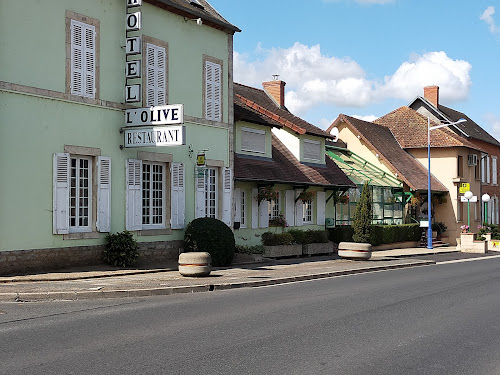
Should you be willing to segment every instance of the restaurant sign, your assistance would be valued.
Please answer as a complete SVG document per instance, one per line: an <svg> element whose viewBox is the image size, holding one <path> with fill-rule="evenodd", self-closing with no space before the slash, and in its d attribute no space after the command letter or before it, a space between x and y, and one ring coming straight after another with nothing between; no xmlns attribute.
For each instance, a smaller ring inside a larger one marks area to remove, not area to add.
<svg viewBox="0 0 500 375"><path fill-rule="evenodd" d="M147 147L170 146L174 146L185 145L185 126L162 126L164 127L136 128L124 129L125 141L124 148L138 147Z"/></svg>
<svg viewBox="0 0 500 375"><path fill-rule="evenodd" d="M172 105L154 106L147 108L134 108L125 110L125 125L128 126L163 125L180 124L184 122L183 115L183 105L180 104Z"/></svg>

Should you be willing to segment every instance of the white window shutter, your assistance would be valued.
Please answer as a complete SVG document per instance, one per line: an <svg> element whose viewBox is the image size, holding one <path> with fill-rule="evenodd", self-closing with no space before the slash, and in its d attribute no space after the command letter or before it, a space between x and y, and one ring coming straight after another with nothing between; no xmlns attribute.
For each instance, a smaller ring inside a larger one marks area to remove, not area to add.
<svg viewBox="0 0 500 375"><path fill-rule="evenodd" d="M221 121L222 107L221 95L222 91L221 65L208 61L206 61L205 66L205 81L206 85L205 90L205 113L206 119L216 121Z"/></svg>
<svg viewBox="0 0 500 375"><path fill-rule="evenodd" d="M326 198L326 193L323 191L318 191L317 193L316 191L317 211L317 217L316 224L319 225L324 225L325 223L325 218Z"/></svg>
<svg viewBox="0 0 500 375"><path fill-rule="evenodd" d="M241 220L241 189L239 188L235 188L234 191L234 221L236 222L240 222Z"/></svg>
<svg viewBox="0 0 500 375"><path fill-rule="evenodd" d="M96 224L98 232L110 232L111 228L111 158L100 156L97 159L98 182L97 199L97 220Z"/></svg>
<svg viewBox="0 0 500 375"><path fill-rule="evenodd" d="M269 226L269 209L270 203L268 200L264 200L260 202L259 207L259 227L262 228L268 228Z"/></svg>
<svg viewBox="0 0 500 375"><path fill-rule="evenodd" d="M285 218L288 225L289 226L294 226L295 224L295 191L293 190L286 190L285 195Z"/></svg>
<svg viewBox="0 0 500 375"><path fill-rule="evenodd" d="M492 184L494 184L496 185L498 181L497 180L497 158L493 156L492 157Z"/></svg>
<svg viewBox="0 0 500 375"><path fill-rule="evenodd" d="M127 159L126 162L126 230L142 230L142 160Z"/></svg>
<svg viewBox="0 0 500 375"><path fill-rule="evenodd" d="M55 153L53 160L53 234L69 234L69 181L70 159L69 154L65 153Z"/></svg>
<svg viewBox="0 0 500 375"><path fill-rule="evenodd" d="M258 198L258 190L259 189L256 188L252 189L252 203L251 207L252 211L252 222L251 226L253 230L259 227L258 223L259 215L259 206L257 198Z"/></svg>
<svg viewBox="0 0 500 375"><path fill-rule="evenodd" d="M491 180L490 177L490 156L487 156L486 162L487 160L486 166L487 170L486 171L486 179L487 177L486 183L488 183L489 184Z"/></svg>
<svg viewBox="0 0 500 375"><path fill-rule="evenodd" d="M298 199L295 203L295 226L302 226L303 224L303 204L301 199ZM295 199L299 196L301 192L300 190L296 190L295 193Z"/></svg>
<svg viewBox="0 0 500 375"><path fill-rule="evenodd" d="M96 35L95 26L86 24L75 20L71 20L71 94L76 95L93 98L95 97L96 65L95 59L96 55Z"/></svg>
<svg viewBox="0 0 500 375"><path fill-rule="evenodd" d="M181 229L185 227L185 186L184 163L172 163L171 174L171 229Z"/></svg>
<svg viewBox="0 0 500 375"><path fill-rule="evenodd" d="M197 170L196 184L195 201L196 206L195 213L195 218L205 217L205 177L206 169L202 167L203 173L200 172L200 170Z"/></svg>
<svg viewBox="0 0 500 375"><path fill-rule="evenodd" d="M222 216L222 221L231 228L232 226L231 220L232 212L232 170L229 168L223 168L223 192L222 211L223 209Z"/></svg>
<svg viewBox="0 0 500 375"><path fill-rule="evenodd" d="M166 79L165 75L166 63L166 52L165 48L148 43L146 45L146 106L154 106L166 104Z"/></svg>

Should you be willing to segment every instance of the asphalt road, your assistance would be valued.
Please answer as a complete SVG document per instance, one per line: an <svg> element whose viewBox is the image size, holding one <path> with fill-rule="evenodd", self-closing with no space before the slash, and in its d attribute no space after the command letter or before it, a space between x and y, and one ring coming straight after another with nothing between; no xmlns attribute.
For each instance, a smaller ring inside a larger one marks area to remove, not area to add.
<svg viewBox="0 0 500 375"><path fill-rule="evenodd" d="M93 300L89 301L0 304L0 374L348 374L500 374L500 258L495 258L362 274L268 287L128 300Z"/></svg>

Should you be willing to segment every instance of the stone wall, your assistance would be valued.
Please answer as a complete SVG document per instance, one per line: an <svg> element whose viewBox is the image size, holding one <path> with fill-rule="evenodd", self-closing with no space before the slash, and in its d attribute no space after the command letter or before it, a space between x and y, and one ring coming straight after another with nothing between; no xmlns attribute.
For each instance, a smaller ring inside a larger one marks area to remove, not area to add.
<svg viewBox="0 0 500 375"><path fill-rule="evenodd" d="M74 267L83 267L88 266L105 265L100 256L105 245L97 246L85 246L45 249L38 249L7 251L0 252L0 275L16 275L49 271ZM176 262L180 253L183 248L183 240L177 241L161 241L155 242L139 243L140 256L137 265L140 266L160 266L166 263Z"/></svg>

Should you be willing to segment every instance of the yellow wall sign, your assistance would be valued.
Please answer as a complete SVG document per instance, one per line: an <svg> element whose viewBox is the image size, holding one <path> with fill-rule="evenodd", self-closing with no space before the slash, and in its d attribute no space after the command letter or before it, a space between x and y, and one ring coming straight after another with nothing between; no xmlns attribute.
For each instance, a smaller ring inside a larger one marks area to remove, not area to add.
<svg viewBox="0 0 500 375"><path fill-rule="evenodd" d="M197 157L197 164L198 166L202 166L205 165L205 154L198 154Z"/></svg>
<svg viewBox="0 0 500 375"><path fill-rule="evenodd" d="M470 184L468 183L461 183L459 189L459 193L463 194L464 193L468 191L470 191Z"/></svg>

